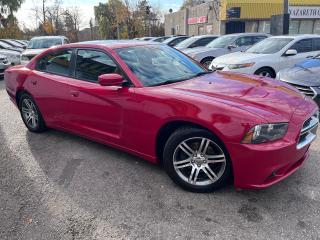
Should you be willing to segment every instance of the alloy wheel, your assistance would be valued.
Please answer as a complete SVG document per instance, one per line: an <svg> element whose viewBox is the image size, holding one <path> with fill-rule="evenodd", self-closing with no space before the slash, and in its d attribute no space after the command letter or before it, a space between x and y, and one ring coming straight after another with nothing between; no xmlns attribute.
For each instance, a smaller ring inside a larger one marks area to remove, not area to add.
<svg viewBox="0 0 320 240"><path fill-rule="evenodd" d="M201 137L193 137L195 138L190 138L180 143L176 148L173 155L173 162L174 168L176 172L182 180L190 184L197 186L206 186L211 184L219 180L225 171L226 167L226 157L222 149L213 141L207 138Z"/></svg>
<svg viewBox="0 0 320 240"><path fill-rule="evenodd" d="M270 72L267 71L263 71L258 74L260 76L267 77L271 77L271 76Z"/></svg>
<svg viewBox="0 0 320 240"><path fill-rule="evenodd" d="M38 127L39 123L39 117L38 112L35 105L34 104L30 99L26 98L24 99L23 99L21 107L22 115L25 121L25 122L30 128L35 129Z"/></svg>

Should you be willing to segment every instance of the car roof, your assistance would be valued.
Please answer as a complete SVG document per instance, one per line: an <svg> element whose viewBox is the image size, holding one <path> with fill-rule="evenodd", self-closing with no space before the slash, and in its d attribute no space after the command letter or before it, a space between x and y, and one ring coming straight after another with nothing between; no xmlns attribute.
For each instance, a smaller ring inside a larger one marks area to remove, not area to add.
<svg viewBox="0 0 320 240"><path fill-rule="evenodd" d="M112 49L128 47L140 46L151 45L159 45L160 43L155 42L151 41L147 41L133 40L96 40L92 41L88 41L76 43L69 44L69 45L74 46L84 46L91 47L95 45L104 46Z"/></svg>
<svg viewBox="0 0 320 240"><path fill-rule="evenodd" d="M32 38L31 40L34 39L38 39L53 38L67 38L64 36L58 35L60 36L37 36Z"/></svg>
<svg viewBox="0 0 320 240"><path fill-rule="evenodd" d="M264 33L257 33L251 32L253 33L239 33L227 34L228 37L229 36L270 36L270 34ZM226 35L220 35L222 36L226 36Z"/></svg>
<svg viewBox="0 0 320 240"><path fill-rule="evenodd" d="M315 38L320 38L320 35L314 34L293 34L291 35L287 35L273 36L270 38L291 38L299 40L300 39L314 38L317 37Z"/></svg>
<svg viewBox="0 0 320 240"><path fill-rule="evenodd" d="M200 38L213 37L218 37L221 35L196 35L198 36L193 36L190 38Z"/></svg>

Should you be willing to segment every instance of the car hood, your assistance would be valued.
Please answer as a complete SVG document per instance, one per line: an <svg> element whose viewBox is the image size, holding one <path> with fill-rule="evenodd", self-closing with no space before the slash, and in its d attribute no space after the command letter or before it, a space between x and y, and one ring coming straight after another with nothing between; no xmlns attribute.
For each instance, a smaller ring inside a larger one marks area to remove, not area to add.
<svg viewBox="0 0 320 240"><path fill-rule="evenodd" d="M311 59L297 64L293 67L280 71L279 75L281 80L291 83L310 87L316 86L320 86L320 59Z"/></svg>
<svg viewBox="0 0 320 240"><path fill-rule="evenodd" d="M25 55L29 55L34 56L39 54L45 50L47 49L27 49L21 54Z"/></svg>
<svg viewBox="0 0 320 240"><path fill-rule="evenodd" d="M0 54L5 55L9 56L7 55L15 56L13 55L17 56L20 56L20 53L16 51L4 49L1 49L0 52Z"/></svg>
<svg viewBox="0 0 320 240"><path fill-rule="evenodd" d="M259 54L243 52L235 52L233 53L228 54L215 58L213 61L214 63L219 64L232 64L247 63L261 59L265 58L267 54Z"/></svg>
<svg viewBox="0 0 320 240"><path fill-rule="evenodd" d="M163 86L162 89L167 92L172 92L186 96L189 95L200 98L204 98L210 101L220 102L240 108L259 116L263 118L268 122L289 121L296 108L304 101L305 97L294 88L280 81L262 77L226 72L216 72L201 77L195 78L191 80Z"/></svg>

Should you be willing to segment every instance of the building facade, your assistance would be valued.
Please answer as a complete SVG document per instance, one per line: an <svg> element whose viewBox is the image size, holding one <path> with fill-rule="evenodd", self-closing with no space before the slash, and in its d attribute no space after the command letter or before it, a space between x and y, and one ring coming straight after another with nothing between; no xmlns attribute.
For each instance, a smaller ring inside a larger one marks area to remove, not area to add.
<svg viewBox="0 0 320 240"><path fill-rule="evenodd" d="M225 34L241 32L259 32L270 33L271 16L278 15L283 13L283 0L214 0L202 4L172 13L165 15L165 35L179 34L193 36L191 35L214 34ZM290 25L289 34L298 34L309 33L320 34L320 0L289 0Z"/></svg>

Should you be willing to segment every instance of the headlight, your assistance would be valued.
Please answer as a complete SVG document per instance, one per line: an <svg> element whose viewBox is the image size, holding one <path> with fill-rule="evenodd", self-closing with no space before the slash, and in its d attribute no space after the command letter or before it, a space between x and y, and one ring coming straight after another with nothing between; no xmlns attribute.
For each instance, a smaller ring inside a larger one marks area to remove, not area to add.
<svg viewBox="0 0 320 240"><path fill-rule="evenodd" d="M231 69L236 69L250 67L254 65L255 63L256 62L252 62L250 63L236 64L232 64L228 65L228 68Z"/></svg>
<svg viewBox="0 0 320 240"><path fill-rule="evenodd" d="M245 136L243 139L242 143L251 144L256 144L268 142L277 140L282 139L285 135L287 131L288 127L288 123L277 123L275 124L267 124L257 125L250 129L250 130Z"/></svg>

